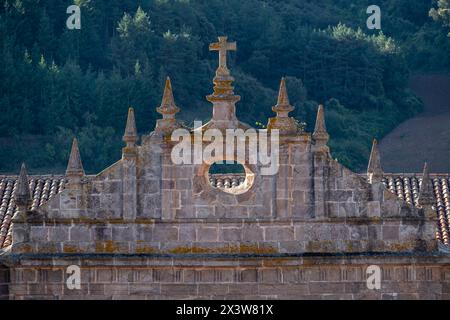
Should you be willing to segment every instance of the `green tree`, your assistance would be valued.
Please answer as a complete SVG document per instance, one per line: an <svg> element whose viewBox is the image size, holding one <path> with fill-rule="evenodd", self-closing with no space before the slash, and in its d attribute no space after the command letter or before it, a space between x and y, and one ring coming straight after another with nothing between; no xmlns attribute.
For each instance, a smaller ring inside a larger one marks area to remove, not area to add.
<svg viewBox="0 0 450 320"><path fill-rule="evenodd" d="M437 3L437 7L432 8L429 13L431 17L435 20L442 22L443 26L450 27L450 2L447 0L438 0ZM449 35L450 37L450 32Z"/></svg>
<svg viewBox="0 0 450 320"><path fill-rule="evenodd" d="M127 13L124 14L122 18L118 23L117 30L118 34L112 39L112 59L115 66L125 75L129 75L134 73L134 67L137 60L138 60L142 63L150 63L153 61L154 55L153 45L156 40L153 33L148 15L139 6L133 17Z"/></svg>

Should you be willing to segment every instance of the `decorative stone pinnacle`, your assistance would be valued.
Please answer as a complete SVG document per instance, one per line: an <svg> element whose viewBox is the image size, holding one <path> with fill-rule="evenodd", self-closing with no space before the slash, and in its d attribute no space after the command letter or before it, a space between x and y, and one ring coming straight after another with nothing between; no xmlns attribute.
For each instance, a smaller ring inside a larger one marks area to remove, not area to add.
<svg viewBox="0 0 450 320"><path fill-rule="evenodd" d="M29 185L28 180L27 171L24 163L22 163L20 173L18 180L17 191L16 189L15 198L15 202L17 206L18 206L20 211L28 209L32 201Z"/></svg>
<svg viewBox="0 0 450 320"><path fill-rule="evenodd" d="M134 109L130 107L128 110L128 114L127 119L125 131L123 138L123 140L126 144L126 146L122 149L122 153L124 157L137 155L136 154L136 143L138 139L134 113Z"/></svg>
<svg viewBox="0 0 450 320"><path fill-rule="evenodd" d="M381 164L381 159L378 147L378 143L376 139L373 139L373 141L367 172L368 178L370 183L379 182L381 182L383 177L383 172Z"/></svg>
<svg viewBox="0 0 450 320"><path fill-rule="evenodd" d="M218 42L210 44L209 49L211 51L219 51L219 65L216 71L215 79L213 79L214 87L214 94L207 96L207 100L213 102L215 101L228 100L236 102L240 100L240 97L234 94L232 83L234 79L230 74L230 72L227 66L227 51L236 51L237 49L236 42L227 42L228 37L224 36L218 37Z"/></svg>
<svg viewBox="0 0 450 320"><path fill-rule="evenodd" d="M134 112L134 110L131 106L128 110L128 114L127 119L125 131L123 138L123 141L127 143L127 147L134 147L134 145L137 141L138 139L136 126Z"/></svg>
<svg viewBox="0 0 450 320"><path fill-rule="evenodd" d="M435 202L433 186L430 179L429 170L427 162L425 162L422 177L422 182L420 188L419 196L418 200L418 204L422 206L425 205L433 205Z"/></svg>
<svg viewBox="0 0 450 320"><path fill-rule="evenodd" d="M75 137L72 144L71 151L66 172L66 176L71 177L81 177L85 175L80 156L77 139Z"/></svg>
<svg viewBox="0 0 450 320"><path fill-rule="evenodd" d="M298 132L298 126L294 118L288 116L289 112L293 111L294 107L290 104L288 95L286 87L285 78L283 77L280 83L278 98L276 105L271 108L277 114L276 117L269 119L268 128L271 129L278 129L281 133L288 134L292 134Z"/></svg>
<svg viewBox="0 0 450 320"><path fill-rule="evenodd" d="M170 78L168 77L167 77L165 85L165 87L162 99L161 106L157 108L157 112L163 115L163 119L173 119L175 118L175 114L179 112L180 110L175 104Z"/></svg>
<svg viewBox="0 0 450 320"><path fill-rule="evenodd" d="M281 80L279 90L277 104L271 109L275 112L278 113L278 117L288 117L288 113L294 110L294 107L290 105L289 98L287 92L285 79L284 76Z"/></svg>
<svg viewBox="0 0 450 320"><path fill-rule="evenodd" d="M162 101L160 106L156 109L158 113L162 114L162 119L158 119L156 125L155 131L160 132L167 134L180 127L180 125L175 118L175 116L180 110L176 105L174 100L172 88L170 79L171 78L167 77L163 96Z"/></svg>
<svg viewBox="0 0 450 320"><path fill-rule="evenodd" d="M316 142L316 144L326 145L329 139L329 135L327 132L325 122L324 109L323 105L319 105L317 115L314 132L313 133L313 137Z"/></svg>

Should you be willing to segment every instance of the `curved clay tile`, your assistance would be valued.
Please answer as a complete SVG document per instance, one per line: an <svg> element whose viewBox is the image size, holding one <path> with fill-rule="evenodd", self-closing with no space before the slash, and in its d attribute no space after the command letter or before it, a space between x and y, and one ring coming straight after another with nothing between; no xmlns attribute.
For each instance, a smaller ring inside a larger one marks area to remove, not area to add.
<svg viewBox="0 0 450 320"><path fill-rule="evenodd" d="M17 211L17 207L14 200L14 196L17 185L17 181L18 177L14 176L15 177L5 177L0 180L0 248L6 247L12 244L12 223L11 221ZM32 198L32 203L31 208L33 211L50 199L55 195L63 190L65 185L65 177L39 176L35 176L30 178L29 185Z"/></svg>

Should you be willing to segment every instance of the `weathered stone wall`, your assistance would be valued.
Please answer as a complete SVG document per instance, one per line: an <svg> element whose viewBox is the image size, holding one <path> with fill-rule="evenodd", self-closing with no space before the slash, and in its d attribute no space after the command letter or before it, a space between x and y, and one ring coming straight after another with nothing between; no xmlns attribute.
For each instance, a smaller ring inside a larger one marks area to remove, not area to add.
<svg viewBox="0 0 450 320"><path fill-rule="evenodd" d="M450 299L450 266L448 258L426 257L388 257L384 256L328 257L313 256L309 257L286 258L274 257L270 258L242 257L238 259L192 258L130 257L126 259L117 256L113 258L98 259L86 257L61 257L50 260L22 259L20 267L15 268L11 278L10 299L199 299L364 299ZM81 265L81 289L69 290L66 284L68 275L66 271L68 264ZM374 264L381 267L381 289L367 289L367 267Z"/></svg>
<svg viewBox="0 0 450 320"><path fill-rule="evenodd" d="M59 253L156 253L202 252L225 253L248 252L294 253L313 252L391 252L432 251L436 250L434 214L427 215L426 210L408 205L386 190L382 184L371 184L330 158L328 154L312 152L309 134L294 138L284 138L280 152L280 168L275 176L259 176L259 168L254 167L255 179L253 186L243 194L231 194L210 186L207 174L208 165L173 165L170 156L171 146L156 135L147 136L137 158L123 159L96 176L85 177L82 185L65 190L34 212L30 212L25 219L14 221L12 252Z"/></svg>
<svg viewBox="0 0 450 320"><path fill-rule="evenodd" d="M0 265L0 300L5 300L9 299L9 293L10 275L10 271L8 267L6 266Z"/></svg>
<svg viewBox="0 0 450 320"><path fill-rule="evenodd" d="M175 165L171 162L171 143L155 134L145 137L135 156L131 153L96 176L84 176L80 183L72 183L36 211L22 212L14 221L11 253L8 259L12 259L10 297L14 299L31 298L224 298L342 298L349 299L372 298L376 299L399 298L449 298L448 257L436 256L435 215L428 207L419 208L407 204L388 191L382 183L369 183L362 177L350 171L332 159L326 149L315 150L309 134L282 137L279 172L272 176L262 176L258 166L249 167L254 174L253 185L244 193L227 193L209 184L208 173L209 166L205 164ZM383 266L384 286L380 291L369 291L365 285L365 268L370 264ZM67 264L79 265L82 269L82 290L69 290L64 284ZM209 260L197 255L213 255Z"/></svg>
<svg viewBox="0 0 450 320"><path fill-rule="evenodd" d="M28 223L29 233L29 241L16 244L11 251L19 253L58 253L88 252L97 253L148 253L152 252L165 253L191 252L230 253L248 252L253 253L266 252L277 253L330 252L388 252L433 251L435 247L435 241L425 241L420 239L433 236L434 228L424 229L421 221L411 219L384 221L372 219L347 219L335 220L325 219L310 221L288 219L275 222L270 220L250 221L239 219L224 221L198 220L183 222L172 221L164 222L150 220L146 221L125 223L119 220L107 220L101 221L84 219L82 220L47 220L42 222Z"/></svg>

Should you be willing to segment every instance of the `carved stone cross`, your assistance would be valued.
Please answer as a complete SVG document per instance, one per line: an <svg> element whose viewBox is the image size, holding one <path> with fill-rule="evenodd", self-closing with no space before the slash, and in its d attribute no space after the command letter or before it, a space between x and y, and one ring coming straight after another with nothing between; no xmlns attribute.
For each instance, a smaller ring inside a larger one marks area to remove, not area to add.
<svg viewBox="0 0 450 320"><path fill-rule="evenodd" d="M236 42L227 42L227 37L223 36L220 37L218 37L219 41L219 42L214 43L210 44L209 49L211 51L219 51L219 69L227 69L227 51L237 51Z"/></svg>

